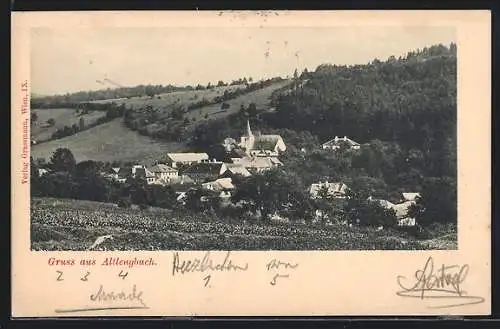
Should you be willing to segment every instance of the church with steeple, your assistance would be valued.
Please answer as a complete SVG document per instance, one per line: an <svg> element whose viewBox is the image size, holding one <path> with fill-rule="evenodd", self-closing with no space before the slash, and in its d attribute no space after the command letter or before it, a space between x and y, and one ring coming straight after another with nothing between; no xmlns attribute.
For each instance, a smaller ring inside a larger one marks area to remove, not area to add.
<svg viewBox="0 0 500 329"><path fill-rule="evenodd" d="M286 150L286 146L283 139L280 135L265 135L258 133L254 134L251 129L249 120L247 120L246 129L245 135L241 136L240 141L238 145L248 156L254 156L275 157Z"/></svg>

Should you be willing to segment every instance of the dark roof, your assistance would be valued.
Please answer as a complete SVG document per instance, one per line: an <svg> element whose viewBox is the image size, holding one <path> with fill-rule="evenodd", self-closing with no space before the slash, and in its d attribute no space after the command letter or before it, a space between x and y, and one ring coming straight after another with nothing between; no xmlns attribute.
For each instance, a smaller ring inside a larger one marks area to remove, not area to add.
<svg viewBox="0 0 500 329"><path fill-rule="evenodd" d="M220 162L205 162L203 163L197 163L190 166L185 169L183 173L188 174L204 174L217 175L219 174L224 163Z"/></svg>
<svg viewBox="0 0 500 329"><path fill-rule="evenodd" d="M264 150L274 150L274 149L280 138L280 136L276 135L261 135L255 137L254 146L253 144L253 149Z"/></svg>
<svg viewBox="0 0 500 329"><path fill-rule="evenodd" d="M230 156L232 158L241 158L246 156L246 154L244 150L240 148L235 148L231 151Z"/></svg>
<svg viewBox="0 0 500 329"><path fill-rule="evenodd" d="M131 176L132 170L132 168L130 167L121 167L119 170L118 175L122 177L124 177Z"/></svg>

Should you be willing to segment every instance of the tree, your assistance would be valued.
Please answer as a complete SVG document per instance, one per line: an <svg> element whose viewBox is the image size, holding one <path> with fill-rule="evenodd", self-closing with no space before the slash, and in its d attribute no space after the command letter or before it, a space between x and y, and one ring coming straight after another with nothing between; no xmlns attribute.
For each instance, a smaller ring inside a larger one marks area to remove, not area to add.
<svg viewBox="0 0 500 329"><path fill-rule="evenodd" d="M56 122L55 120L56 119L50 118L46 121L49 126L54 126Z"/></svg>
<svg viewBox="0 0 500 329"><path fill-rule="evenodd" d="M345 207L345 213L348 223L355 225L366 226L374 226L393 227L397 225L397 218L394 210L385 208L375 201L368 199L364 193L359 193L352 191L348 191L347 196L347 201Z"/></svg>
<svg viewBox="0 0 500 329"><path fill-rule="evenodd" d="M156 94L156 93L153 86L151 85L147 85L145 88L145 92L146 96L151 97L149 98L153 98Z"/></svg>
<svg viewBox="0 0 500 329"><path fill-rule="evenodd" d="M53 154L49 162L49 166L52 171L57 172L71 172L75 168L76 164L75 159L71 151L67 148L58 148Z"/></svg>
<svg viewBox="0 0 500 329"><path fill-rule="evenodd" d="M247 109L247 114L248 112L249 117L255 117L257 113L257 109L256 104L252 102L253 103L250 103Z"/></svg>
<svg viewBox="0 0 500 329"><path fill-rule="evenodd" d="M218 87L226 86L226 84L221 80L219 80L217 84Z"/></svg>
<svg viewBox="0 0 500 329"><path fill-rule="evenodd" d="M457 187L456 179L449 177L432 177L424 179L423 187L420 198L416 200L416 205L410 209L410 216L414 216L419 225L423 227L429 226L433 223L457 223Z"/></svg>
<svg viewBox="0 0 500 329"><path fill-rule="evenodd" d="M107 181L101 176L99 171L101 166L99 163L91 160L83 161L77 164L74 171L75 197L79 199L98 201L109 201L110 194L110 190L108 187Z"/></svg>
<svg viewBox="0 0 500 329"><path fill-rule="evenodd" d="M174 190L169 186L153 185L148 187L147 191L147 195L148 205L155 206L163 208L172 209L176 204L176 194Z"/></svg>
<svg viewBox="0 0 500 329"><path fill-rule="evenodd" d="M38 116L36 112L34 111L32 112L31 113L31 121L33 124L37 124L36 123L38 119Z"/></svg>
<svg viewBox="0 0 500 329"><path fill-rule="evenodd" d="M79 120L79 130L82 131L85 129L85 120L82 116Z"/></svg>
<svg viewBox="0 0 500 329"><path fill-rule="evenodd" d="M262 220L267 221L270 215L276 212L285 212L297 216L305 216L311 208L303 193L300 188L301 184L300 177L293 173L275 168L260 174L256 174L247 178L242 181L232 199L237 203L242 201L250 211L260 214ZM296 221L303 218L295 217Z"/></svg>

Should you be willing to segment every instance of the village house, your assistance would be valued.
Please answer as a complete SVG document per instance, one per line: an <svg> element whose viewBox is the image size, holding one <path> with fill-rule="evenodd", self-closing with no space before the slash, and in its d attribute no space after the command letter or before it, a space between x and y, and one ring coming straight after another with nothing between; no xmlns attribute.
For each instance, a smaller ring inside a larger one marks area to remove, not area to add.
<svg viewBox="0 0 500 329"><path fill-rule="evenodd" d="M403 201L417 201L417 199L421 197L420 193L414 192L403 192L402 194L401 192L402 200Z"/></svg>
<svg viewBox="0 0 500 329"><path fill-rule="evenodd" d="M262 157L251 156L240 159L237 164L242 167L246 169L251 173L260 173L270 169L282 166L283 164L278 158L274 157Z"/></svg>
<svg viewBox="0 0 500 329"><path fill-rule="evenodd" d="M183 174L175 177L173 177L169 180L167 185L171 186L182 185L194 185L195 183L195 181L190 177L187 175Z"/></svg>
<svg viewBox="0 0 500 329"><path fill-rule="evenodd" d="M231 163L233 164L226 163L227 170L221 176L221 177L226 178L230 178L234 179L236 176L247 177L251 176L251 173L243 166L239 163L237 164Z"/></svg>
<svg viewBox="0 0 500 329"><path fill-rule="evenodd" d="M155 179L158 184L163 184L168 182L172 179L174 179L179 176L178 175L178 170L171 167L165 164L157 164L152 167L149 170L155 175Z"/></svg>
<svg viewBox="0 0 500 329"><path fill-rule="evenodd" d="M186 166L208 160L209 158L208 153L167 153L167 165L175 169L179 168L179 166Z"/></svg>
<svg viewBox="0 0 500 329"><path fill-rule="evenodd" d="M244 158L248 156L247 155L245 151L243 149L239 148L235 148L230 152L229 153L229 158L231 159L232 163L237 164Z"/></svg>
<svg viewBox="0 0 500 329"><path fill-rule="evenodd" d="M140 167L135 169L135 172L132 173L133 177L141 179L144 179L148 185L157 184L155 174L148 169L144 167Z"/></svg>
<svg viewBox="0 0 500 329"><path fill-rule="evenodd" d="M183 170L182 173L192 178L195 182L200 184L208 181L212 181L217 179L226 172L227 168L226 164L220 161L213 160L193 164Z"/></svg>
<svg viewBox="0 0 500 329"><path fill-rule="evenodd" d="M326 193L326 196L341 199L345 199L348 188L346 184L339 182L330 182L326 181L324 182L315 183L311 184L309 191L311 199L317 199L322 197L322 192Z"/></svg>
<svg viewBox="0 0 500 329"><path fill-rule="evenodd" d="M347 148L355 150L359 150L361 146L360 144L354 141L346 136L342 137L335 136L333 139L326 142L322 144L322 148L325 150L335 150L340 149L342 145L345 145Z"/></svg>
<svg viewBox="0 0 500 329"><path fill-rule="evenodd" d="M40 177L48 173L48 170L44 168L39 168L38 171L38 176Z"/></svg>
<svg viewBox="0 0 500 329"><path fill-rule="evenodd" d="M390 209L394 210L398 222L398 226L416 226L416 219L408 215L409 211L412 205L416 203L415 201L404 201L398 204L394 204L386 200L374 199L369 199L376 202L381 206L386 209Z"/></svg>
<svg viewBox="0 0 500 329"><path fill-rule="evenodd" d="M284 152L286 150L286 146L281 136L277 135L264 135L259 133L255 135L252 132L249 121L247 119L247 128L246 135L241 137L238 147L244 150L246 154L251 156L276 157L278 156L280 152Z"/></svg>
<svg viewBox="0 0 500 329"><path fill-rule="evenodd" d="M231 197L231 191L235 189L235 187L232 182L232 178L220 178L214 181L203 183L202 186L203 189L211 191L218 192L218 197L222 199L227 199Z"/></svg>

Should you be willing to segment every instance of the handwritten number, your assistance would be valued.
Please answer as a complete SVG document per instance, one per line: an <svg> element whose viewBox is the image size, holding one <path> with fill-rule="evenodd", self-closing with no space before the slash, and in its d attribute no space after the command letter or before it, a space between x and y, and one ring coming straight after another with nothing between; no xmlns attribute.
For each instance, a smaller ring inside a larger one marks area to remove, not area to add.
<svg viewBox="0 0 500 329"><path fill-rule="evenodd" d="M57 281L63 281L62 277L63 273L62 271L56 271L59 275L58 274Z"/></svg>
<svg viewBox="0 0 500 329"><path fill-rule="evenodd" d="M80 279L83 281L88 281L87 277L89 276L90 272L87 272L85 276Z"/></svg>
<svg viewBox="0 0 500 329"><path fill-rule="evenodd" d="M208 275L204 278L202 279L205 280L205 287L207 287L210 281L211 277L211 275ZM210 285L209 287L211 287Z"/></svg>
<svg viewBox="0 0 500 329"><path fill-rule="evenodd" d="M123 269L118 275L120 277L124 280L128 274L128 272L123 273Z"/></svg>
<svg viewBox="0 0 500 329"><path fill-rule="evenodd" d="M277 278L281 277L283 278L287 278L289 277L288 273L287 275L284 275L276 274L273 279L273 280L269 283L274 286L275 285L276 285Z"/></svg>

